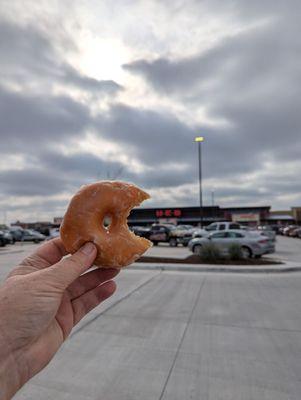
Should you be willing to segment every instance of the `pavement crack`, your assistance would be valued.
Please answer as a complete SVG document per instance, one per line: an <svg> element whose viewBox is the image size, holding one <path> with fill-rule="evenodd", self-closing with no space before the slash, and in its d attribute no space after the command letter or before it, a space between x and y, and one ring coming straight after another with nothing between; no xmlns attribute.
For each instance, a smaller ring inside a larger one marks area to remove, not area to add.
<svg viewBox="0 0 301 400"><path fill-rule="evenodd" d="M186 324L184 330L177 348L175 356L173 360L166 379L159 398L158 400L162 400L168 383L169 381L174 368L181 348L186 334L189 326L191 322L194 311L195 310L199 300L203 288L206 280L206 276L201 283L200 287L197 294L196 299L191 310Z"/></svg>

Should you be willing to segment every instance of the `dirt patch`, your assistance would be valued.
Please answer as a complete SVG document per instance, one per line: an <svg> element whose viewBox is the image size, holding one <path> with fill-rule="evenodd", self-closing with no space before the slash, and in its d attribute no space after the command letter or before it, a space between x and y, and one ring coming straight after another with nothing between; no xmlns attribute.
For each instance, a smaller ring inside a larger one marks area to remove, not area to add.
<svg viewBox="0 0 301 400"><path fill-rule="evenodd" d="M274 260L262 258L258 259L247 259L237 260L223 259L213 262L204 261L198 256L193 254L183 259L163 257L157 257L143 256L135 262L150 263L157 263L180 264L202 264L225 265L250 265L254 266L271 265L279 265L284 263Z"/></svg>

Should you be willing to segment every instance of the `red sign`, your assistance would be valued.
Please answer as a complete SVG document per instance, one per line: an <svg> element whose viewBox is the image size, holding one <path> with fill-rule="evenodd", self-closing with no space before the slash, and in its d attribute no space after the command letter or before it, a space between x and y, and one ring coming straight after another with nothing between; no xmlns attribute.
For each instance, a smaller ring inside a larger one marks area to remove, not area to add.
<svg viewBox="0 0 301 400"><path fill-rule="evenodd" d="M164 210L156 210L155 215L156 213L156 217L160 218L165 217L169 218L172 217L180 217L182 214L180 209L168 209Z"/></svg>
<svg viewBox="0 0 301 400"><path fill-rule="evenodd" d="M156 210L156 217L158 217L159 218L164 216L164 214L163 210Z"/></svg>
<svg viewBox="0 0 301 400"><path fill-rule="evenodd" d="M181 210L177 209L175 209L174 212L174 216L176 217L180 217L181 215Z"/></svg>

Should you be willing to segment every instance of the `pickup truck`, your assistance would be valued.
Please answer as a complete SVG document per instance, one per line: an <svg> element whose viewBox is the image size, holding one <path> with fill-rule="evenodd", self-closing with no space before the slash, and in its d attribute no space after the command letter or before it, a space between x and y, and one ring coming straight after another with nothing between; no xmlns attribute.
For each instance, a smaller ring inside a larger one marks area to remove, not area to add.
<svg viewBox="0 0 301 400"><path fill-rule="evenodd" d="M214 222L216 223L212 223L204 228L201 228L195 231L193 235L194 238L203 237L208 237L211 232L226 230L245 230L246 228L237 223L231 222Z"/></svg>
<svg viewBox="0 0 301 400"><path fill-rule="evenodd" d="M178 243L177 240L176 228L174 225L170 224L153 224L150 230L148 239L153 242L154 245L158 245L158 243L163 242L168 243L172 247L176 247Z"/></svg>

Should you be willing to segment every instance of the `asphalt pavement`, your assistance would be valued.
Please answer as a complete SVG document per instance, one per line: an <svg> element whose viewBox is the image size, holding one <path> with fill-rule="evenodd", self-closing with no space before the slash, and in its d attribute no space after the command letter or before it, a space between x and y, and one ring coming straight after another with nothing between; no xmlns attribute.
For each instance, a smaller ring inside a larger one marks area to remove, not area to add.
<svg viewBox="0 0 301 400"><path fill-rule="evenodd" d="M277 236L276 249L276 253L271 256L279 258L284 261L299 262L301 266L301 239L284 237L282 236Z"/></svg>

